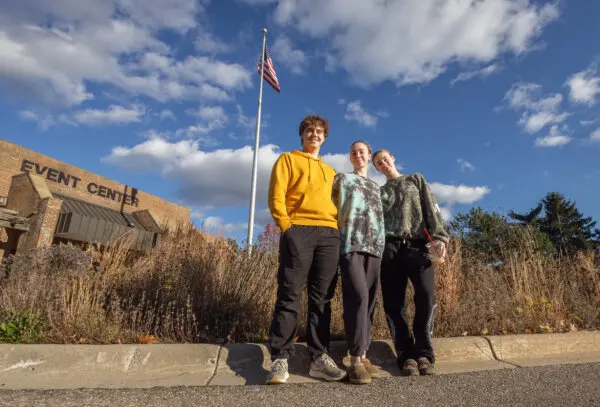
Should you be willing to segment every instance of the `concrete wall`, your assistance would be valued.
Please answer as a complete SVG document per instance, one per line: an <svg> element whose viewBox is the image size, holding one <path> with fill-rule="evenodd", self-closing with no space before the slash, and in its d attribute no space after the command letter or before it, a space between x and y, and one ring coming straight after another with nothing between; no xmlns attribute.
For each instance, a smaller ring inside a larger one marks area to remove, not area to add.
<svg viewBox="0 0 600 407"><path fill-rule="evenodd" d="M125 185L79 168L0 139L0 196L7 196L13 176L26 172L39 175L44 178L51 192L61 194L97 204L115 210L120 210L122 203ZM173 225L179 222L190 222L190 209L149 194L143 191L138 191L136 203L131 201L131 188L129 188L125 199L124 212L131 212L149 209L161 227L165 224Z"/></svg>

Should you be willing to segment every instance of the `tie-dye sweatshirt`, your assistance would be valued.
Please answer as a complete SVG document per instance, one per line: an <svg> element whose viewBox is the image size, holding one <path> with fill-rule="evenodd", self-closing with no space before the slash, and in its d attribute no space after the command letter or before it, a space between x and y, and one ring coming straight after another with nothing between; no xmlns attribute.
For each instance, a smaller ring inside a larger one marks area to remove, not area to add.
<svg viewBox="0 0 600 407"><path fill-rule="evenodd" d="M426 181L422 174L417 173L402 175L396 179L388 180L381 188L381 198L384 212L386 235L395 238L418 239L427 240L424 230L425 226L433 240L440 240L447 244L449 240L449 236L445 229L444 222L439 206Z"/></svg>
<svg viewBox="0 0 600 407"><path fill-rule="evenodd" d="M335 175L332 191L332 198L338 209L338 228L340 232L340 251L342 255L352 252L364 252L380 258L385 244L385 233L383 211L380 196L380 189L376 182L368 178L350 173L339 173Z"/></svg>

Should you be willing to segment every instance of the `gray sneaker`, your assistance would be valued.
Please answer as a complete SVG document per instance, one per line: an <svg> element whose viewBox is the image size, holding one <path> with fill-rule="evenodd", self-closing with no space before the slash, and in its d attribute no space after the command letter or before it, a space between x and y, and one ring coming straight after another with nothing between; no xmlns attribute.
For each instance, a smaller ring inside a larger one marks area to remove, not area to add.
<svg viewBox="0 0 600 407"><path fill-rule="evenodd" d="M289 377L288 368L288 363L287 359L277 359L273 361L273 362L271 371L267 377L266 384L282 384L286 383Z"/></svg>
<svg viewBox="0 0 600 407"><path fill-rule="evenodd" d="M347 376L347 372L337 367L336 363L327 355L323 354L321 357L311 363L310 367L309 376L316 378L323 379L327 381L338 381L343 379Z"/></svg>

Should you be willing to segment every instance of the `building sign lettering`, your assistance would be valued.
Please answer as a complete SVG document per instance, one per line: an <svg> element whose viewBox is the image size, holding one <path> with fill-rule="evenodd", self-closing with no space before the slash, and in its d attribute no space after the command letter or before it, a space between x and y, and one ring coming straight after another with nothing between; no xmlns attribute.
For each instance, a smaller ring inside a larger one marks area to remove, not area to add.
<svg viewBox="0 0 600 407"><path fill-rule="evenodd" d="M77 188L79 183L82 179L77 177L49 167L40 165L39 163L23 159L20 171L31 172L43 177L50 181L70 187ZM93 182L89 182L86 187L86 191L91 194L95 195L118 202L124 201L125 204L138 207L140 201L135 197L137 190L132 187L132 195L124 195L122 191L118 191Z"/></svg>

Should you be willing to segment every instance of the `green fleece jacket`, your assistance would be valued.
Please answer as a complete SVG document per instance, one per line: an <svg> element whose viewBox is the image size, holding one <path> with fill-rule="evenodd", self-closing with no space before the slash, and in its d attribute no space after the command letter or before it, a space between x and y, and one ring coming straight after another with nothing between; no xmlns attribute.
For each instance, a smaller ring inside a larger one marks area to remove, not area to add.
<svg viewBox="0 0 600 407"><path fill-rule="evenodd" d="M449 240L449 236L444 227L444 221L438 204L422 174L418 173L403 175L395 179L387 181L381 188L381 198L384 214L386 237L413 239L428 239L423 228L426 227L433 240L440 240L447 244Z"/></svg>

